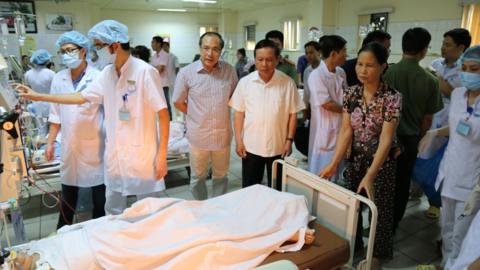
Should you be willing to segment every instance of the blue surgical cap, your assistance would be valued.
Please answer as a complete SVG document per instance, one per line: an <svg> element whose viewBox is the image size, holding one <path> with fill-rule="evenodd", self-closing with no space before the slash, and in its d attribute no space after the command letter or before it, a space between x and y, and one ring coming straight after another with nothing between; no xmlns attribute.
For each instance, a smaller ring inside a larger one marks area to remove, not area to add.
<svg viewBox="0 0 480 270"><path fill-rule="evenodd" d="M70 31L62 34L58 39L56 43L57 48L59 48L65 44L74 44L82 48L86 48L88 51L90 48L90 42L88 38L82 34L76 31Z"/></svg>
<svg viewBox="0 0 480 270"><path fill-rule="evenodd" d="M116 42L125 43L129 42L128 32L128 28L123 24L113 20L104 20L91 28L88 33L88 37L92 40L95 39L100 40L107 44L112 44Z"/></svg>
<svg viewBox="0 0 480 270"><path fill-rule="evenodd" d="M464 61L471 61L480 62L480 45L479 45L468 48L461 57L461 63L463 64Z"/></svg>
<svg viewBox="0 0 480 270"><path fill-rule="evenodd" d="M40 65L44 65L45 64L50 60L52 56L47 50L43 49L39 49L33 53L30 59L30 62L34 64Z"/></svg>

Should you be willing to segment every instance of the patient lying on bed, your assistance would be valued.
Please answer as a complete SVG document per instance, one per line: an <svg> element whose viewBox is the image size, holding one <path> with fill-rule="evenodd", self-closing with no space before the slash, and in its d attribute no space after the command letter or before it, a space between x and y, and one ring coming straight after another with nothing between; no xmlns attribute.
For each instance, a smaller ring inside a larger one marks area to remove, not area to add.
<svg viewBox="0 0 480 270"><path fill-rule="evenodd" d="M20 266L30 269L30 265L47 266L43 269L80 269L84 270L95 269L250 269L258 265L272 252L298 251L306 243L312 243L314 238L313 233L307 230L309 215L304 197L276 191L261 185L256 185L204 201L191 201L169 198L148 198L136 203L117 216L109 216L62 228L55 236L30 243L25 252L29 255L19 254L17 261Z"/></svg>

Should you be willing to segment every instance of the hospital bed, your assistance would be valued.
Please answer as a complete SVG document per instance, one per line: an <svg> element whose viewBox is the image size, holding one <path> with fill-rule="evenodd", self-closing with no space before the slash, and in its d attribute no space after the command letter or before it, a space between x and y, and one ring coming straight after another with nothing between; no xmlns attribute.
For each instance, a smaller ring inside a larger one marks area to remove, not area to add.
<svg viewBox="0 0 480 270"><path fill-rule="evenodd" d="M281 260L290 260L300 269L323 270L344 267L352 267L354 244L357 226L358 214L360 210L360 203L364 203L370 208L371 216L368 246L366 259L360 262L356 269L370 269L372 260L374 240L378 213L375 204L368 199L309 172L295 166L295 160L286 161L278 160L274 162L272 176L272 188L277 181L282 181L282 191L305 196L311 215L316 216L315 229L315 242L310 246L306 246L300 252L286 253L272 253L261 265ZM278 165L282 165L282 179L276 179Z"/></svg>
<svg viewBox="0 0 480 270"><path fill-rule="evenodd" d="M56 149L55 160L47 161L44 157L44 151L43 149L32 152L30 160L33 166L28 170L32 180L36 183L35 185L25 184L26 192L20 193L21 197L41 195L46 191L51 192L57 192L61 190L60 173L59 174L60 166L59 153L60 143L57 143L55 147ZM190 174L189 167L189 161L188 142L185 136L185 126L183 122L173 121L170 124L170 131L168 147L167 164L169 170L179 169L183 168L187 169L187 173Z"/></svg>
<svg viewBox="0 0 480 270"><path fill-rule="evenodd" d="M316 230L314 243L297 252L285 253L273 253L263 261L260 267L282 260L288 260L295 264L298 269L337 269L345 267L351 268L352 262L352 254L356 230L357 216L361 202L366 204L372 211L367 255L367 259L361 262L358 269L370 269L377 218L377 211L375 205L369 200L284 161L275 161L272 175L276 175L278 165L282 165L282 179L273 179L272 186L278 181L282 181L282 191L304 196L311 215L317 217L313 226ZM265 268L269 270L278 268Z"/></svg>

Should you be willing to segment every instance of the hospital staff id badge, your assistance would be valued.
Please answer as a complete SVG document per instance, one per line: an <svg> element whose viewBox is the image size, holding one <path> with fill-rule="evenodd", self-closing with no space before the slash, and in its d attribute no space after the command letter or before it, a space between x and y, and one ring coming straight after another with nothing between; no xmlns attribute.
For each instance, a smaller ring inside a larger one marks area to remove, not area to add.
<svg viewBox="0 0 480 270"><path fill-rule="evenodd" d="M459 134L466 137L467 136L468 136L471 130L471 125L469 121L467 120L462 120L464 119L460 120L458 124L457 123L456 132Z"/></svg>

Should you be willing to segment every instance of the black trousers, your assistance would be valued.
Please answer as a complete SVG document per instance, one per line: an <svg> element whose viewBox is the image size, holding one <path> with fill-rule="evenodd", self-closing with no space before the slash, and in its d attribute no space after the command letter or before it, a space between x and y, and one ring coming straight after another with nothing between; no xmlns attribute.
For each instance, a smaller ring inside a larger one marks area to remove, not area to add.
<svg viewBox="0 0 480 270"><path fill-rule="evenodd" d="M257 184L261 184L263 179L265 168L266 166L267 172L267 176L268 186L271 187L272 169L272 165L274 160L281 159L281 155L270 157L264 157L260 156L247 152L246 157L242 159L242 188ZM281 166L279 166L277 172L277 179L275 188L278 190L281 190L281 174L282 176Z"/></svg>
<svg viewBox="0 0 480 270"><path fill-rule="evenodd" d="M74 186L70 186L62 184L62 190L61 211L63 211L63 215L60 213L57 225L57 229L58 229L65 225L70 225L72 224L78 197L79 187ZM105 194L105 186L106 185L103 184L92 187L91 186L92 192L93 207L92 218L96 218L100 217L105 216L105 203L106 199Z"/></svg>
<svg viewBox="0 0 480 270"><path fill-rule="evenodd" d="M403 147L403 151L397 159L396 181L395 186L394 215L393 229L394 233L404 215L409 198L410 187L411 181L411 177L417 156L418 150L418 145L420 137L416 135L411 136L401 135L397 135L399 142Z"/></svg>
<svg viewBox="0 0 480 270"><path fill-rule="evenodd" d="M169 91L169 87L163 87L163 91L165 96L165 98L167 105L168 113L169 111L170 120L172 120L172 111L170 102Z"/></svg>

